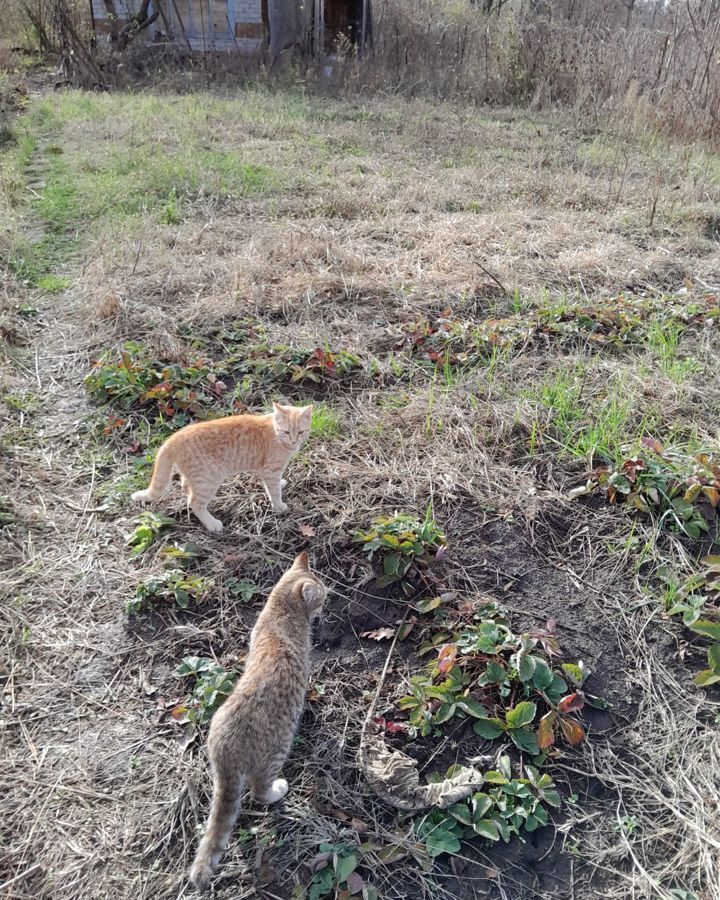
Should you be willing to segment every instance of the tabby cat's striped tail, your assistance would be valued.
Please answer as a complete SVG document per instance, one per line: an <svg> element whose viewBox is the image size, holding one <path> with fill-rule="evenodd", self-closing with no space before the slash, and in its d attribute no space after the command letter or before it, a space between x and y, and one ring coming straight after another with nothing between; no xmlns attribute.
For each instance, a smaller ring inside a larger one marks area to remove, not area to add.
<svg viewBox="0 0 720 900"><path fill-rule="evenodd" d="M192 885L199 891L205 891L223 852L227 846L240 810L240 803L245 784L244 776L231 782L216 775L214 781L212 805L205 833L198 848L189 876Z"/></svg>

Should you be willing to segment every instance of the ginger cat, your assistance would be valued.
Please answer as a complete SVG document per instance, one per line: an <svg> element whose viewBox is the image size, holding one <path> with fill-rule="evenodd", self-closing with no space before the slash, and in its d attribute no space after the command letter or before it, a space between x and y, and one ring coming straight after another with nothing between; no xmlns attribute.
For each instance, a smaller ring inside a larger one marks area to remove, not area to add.
<svg viewBox="0 0 720 900"><path fill-rule="evenodd" d="M212 719L207 744L213 775L213 798L208 823L189 875L191 883L200 891L205 889L228 843L240 809L240 802L245 787L249 786L255 799L263 803L273 803L283 798L288 790L287 781L278 777L289 752L301 716L308 682L311 641L311 620L319 613L327 594L326 588L310 570L307 553L303 551L273 589L252 630L244 671L231 694Z"/></svg>
<svg viewBox="0 0 720 900"><path fill-rule="evenodd" d="M254 472L261 476L274 513L283 513L288 509L282 498L282 488L286 483L282 476L285 467L304 442L311 429L312 406L300 407L285 406L273 403L274 413L267 415L240 415L188 425L169 437L158 451L150 484L147 489L133 493L132 500L143 503L157 499L168 489L174 468L180 473L182 489L187 491L189 506L206 529L212 532L222 532L223 524L208 512L207 506L225 479L239 472Z"/></svg>

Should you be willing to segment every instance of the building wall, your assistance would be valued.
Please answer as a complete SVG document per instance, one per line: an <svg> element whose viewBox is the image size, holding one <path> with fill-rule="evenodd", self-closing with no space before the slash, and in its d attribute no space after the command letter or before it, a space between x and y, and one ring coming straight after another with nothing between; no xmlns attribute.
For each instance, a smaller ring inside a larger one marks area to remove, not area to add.
<svg viewBox="0 0 720 900"><path fill-rule="evenodd" d="M263 14L263 0L173 0L163 0L165 14L174 31L174 43L181 45L189 44L192 50L238 50L242 52L255 52L264 35ZM111 30L107 10L103 0L91 0L98 36L108 35ZM140 7L142 0L114 0L120 25L124 24ZM152 42L166 40L167 27L162 14L142 35L145 42Z"/></svg>

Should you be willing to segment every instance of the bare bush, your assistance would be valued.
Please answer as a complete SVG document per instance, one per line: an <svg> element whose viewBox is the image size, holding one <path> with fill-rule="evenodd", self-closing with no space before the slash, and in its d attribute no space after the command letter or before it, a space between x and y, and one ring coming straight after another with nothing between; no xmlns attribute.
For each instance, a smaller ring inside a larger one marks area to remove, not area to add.
<svg viewBox="0 0 720 900"><path fill-rule="evenodd" d="M593 117L610 117L634 126L658 128L683 137L697 136L717 141L720 137L720 68L716 63L720 38L720 0L671 0L667 4L648 0L616 0L612 2L565 0L521 0L502 3L440 4L427 0L385 0L375 8L374 52L370 61L360 61L350 52L341 60L344 77L357 86L396 91L407 95L426 94L484 102L522 103L530 101L536 106L568 104Z"/></svg>

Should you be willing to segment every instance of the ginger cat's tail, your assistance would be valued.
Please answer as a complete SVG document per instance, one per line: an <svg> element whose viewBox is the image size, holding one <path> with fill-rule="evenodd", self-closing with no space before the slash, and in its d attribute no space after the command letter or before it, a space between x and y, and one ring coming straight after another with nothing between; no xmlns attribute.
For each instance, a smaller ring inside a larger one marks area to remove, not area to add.
<svg viewBox="0 0 720 900"><path fill-rule="evenodd" d="M198 848L189 876L190 882L200 893L206 889L232 834L234 826L240 811L240 802L246 781L245 777L231 778L216 775L214 781L212 805L205 833Z"/></svg>
<svg viewBox="0 0 720 900"><path fill-rule="evenodd" d="M163 495L168 488L172 477L173 465L172 451L165 443L159 450L156 457L150 483L147 489L134 492L131 499L136 502L145 502L157 499Z"/></svg>

